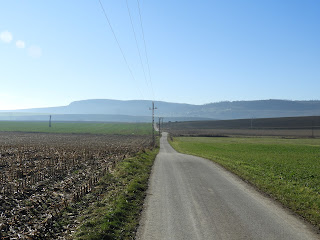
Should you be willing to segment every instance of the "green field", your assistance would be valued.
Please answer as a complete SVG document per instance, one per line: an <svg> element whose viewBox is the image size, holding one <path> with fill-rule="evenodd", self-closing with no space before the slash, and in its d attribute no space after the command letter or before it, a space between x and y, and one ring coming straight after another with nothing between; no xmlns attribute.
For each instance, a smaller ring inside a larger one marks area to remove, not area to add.
<svg viewBox="0 0 320 240"><path fill-rule="evenodd" d="M300 215L313 224L320 227L320 139L292 139L270 138L233 138L229 137L223 138L187 137L179 137L174 139L171 143L174 148L180 152L199 156L213 160L251 183Z"/></svg>
<svg viewBox="0 0 320 240"><path fill-rule="evenodd" d="M152 133L151 123L104 123L82 122L53 122L51 127L48 126L48 122L29 122L7 121L0 121L0 131L7 131L30 132L38 132L61 133L80 133L103 134L132 134L147 135Z"/></svg>

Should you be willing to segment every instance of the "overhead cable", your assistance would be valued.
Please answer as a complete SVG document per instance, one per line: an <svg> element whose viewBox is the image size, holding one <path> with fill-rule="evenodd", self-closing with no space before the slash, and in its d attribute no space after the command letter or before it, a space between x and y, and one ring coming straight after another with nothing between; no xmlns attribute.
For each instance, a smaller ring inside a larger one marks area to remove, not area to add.
<svg viewBox="0 0 320 240"><path fill-rule="evenodd" d="M145 81L148 87L148 85L149 85L147 80L144 67L141 55L141 53L138 43L135 30L134 27L131 14L128 2L128 0L126 0L126 3L128 12L130 19L131 24L134 36L136 45L138 52L140 61L144 76Z"/></svg>
<svg viewBox="0 0 320 240"><path fill-rule="evenodd" d="M140 24L141 26L143 39L145 52L147 63L149 78L150 83L153 96L153 99L155 99L155 96L152 83L150 68L148 56L147 51L146 43L144 34L144 30L143 28L141 12L139 0L137 0L139 12L140 20Z"/></svg>
<svg viewBox="0 0 320 240"><path fill-rule="evenodd" d="M137 82L130 67L123 51L117 37L116 36L115 32L108 17L106 12L101 1L102 0L99 0L100 5L106 19L110 28L115 39L119 49L126 64L131 76L135 83L137 83ZM138 85L137 84L138 91L139 89L140 94L144 100L144 98L143 95Z"/></svg>

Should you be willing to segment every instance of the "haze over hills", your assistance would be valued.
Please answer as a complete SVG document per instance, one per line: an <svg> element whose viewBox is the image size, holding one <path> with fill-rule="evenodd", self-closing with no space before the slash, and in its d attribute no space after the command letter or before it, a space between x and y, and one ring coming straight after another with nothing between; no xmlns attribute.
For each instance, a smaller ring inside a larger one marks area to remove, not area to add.
<svg viewBox="0 0 320 240"><path fill-rule="evenodd" d="M154 115L164 117L166 121L190 121L194 120L225 119L263 118L280 117L307 116L313 116L320 115L320 101L300 101L278 100L258 100L256 101L237 101L229 102L229 101L197 105L155 101L156 110ZM151 101L143 100L132 100L124 101L120 100L98 99L74 101L66 106L43 108L38 108L9 111L0 111L0 120L47 120L47 114L53 115L55 120L60 121L115 121L138 122L149 122L151 113L149 109L151 106Z"/></svg>

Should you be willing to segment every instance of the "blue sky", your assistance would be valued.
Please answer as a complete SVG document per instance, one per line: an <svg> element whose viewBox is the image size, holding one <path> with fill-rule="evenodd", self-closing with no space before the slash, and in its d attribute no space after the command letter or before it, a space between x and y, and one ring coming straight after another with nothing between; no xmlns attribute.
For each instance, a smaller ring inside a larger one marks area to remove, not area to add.
<svg viewBox="0 0 320 240"><path fill-rule="evenodd" d="M129 17L126 0L101 0L133 74L132 78L106 20L104 16L98 0L43 1L27 0L16 1L0 0L0 110L68 105L72 101L86 99L117 99L124 100L137 99L154 100L199 104L228 100L286 99L295 100L319 100L320 77L320 0L261 0L179 1L152 1L140 0L140 5L150 69L151 75L151 84L149 77L140 24L137 0L128 0L129 6L146 76L144 77Z"/></svg>

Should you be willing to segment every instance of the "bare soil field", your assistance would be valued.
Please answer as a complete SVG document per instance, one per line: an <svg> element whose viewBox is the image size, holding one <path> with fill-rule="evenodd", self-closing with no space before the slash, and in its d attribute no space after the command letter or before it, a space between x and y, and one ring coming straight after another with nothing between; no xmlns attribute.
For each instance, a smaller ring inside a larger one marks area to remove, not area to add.
<svg viewBox="0 0 320 240"><path fill-rule="evenodd" d="M58 235L73 227L72 225L64 226L58 222L62 212L70 203L80 201L84 195L90 192L100 179L106 174L113 171L116 164L125 158L133 156L139 152L151 147L151 140L145 136L129 135L107 135L73 134L24 133L8 132L0 132L0 239L58 239Z"/></svg>
<svg viewBox="0 0 320 240"><path fill-rule="evenodd" d="M170 128L181 129L241 129L255 128L262 129L260 128L270 129L300 129L307 128L311 129L313 127L315 128L320 127L320 116L310 116L306 117L293 117L271 118L255 118L245 119L223 120L199 121L174 122L171 122L164 124Z"/></svg>
<svg viewBox="0 0 320 240"><path fill-rule="evenodd" d="M209 137L214 136L230 136L234 135L247 136L273 136L296 137L320 137L320 116L312 116L308 117L292 117L276 118L246 119L228 120L181 122L170 122L163 125L165 130L175 136L205 136Z"/></svg>
<svg viewBox="0 0 320 240"><path fill-rule="evenodd" d="M263 136L288 137L293 138L297 137L299 138L303 137L307 138L312 137L320 137L320 129L165 129L173 136L190 136L213 137L236 136Z"/></svg>

